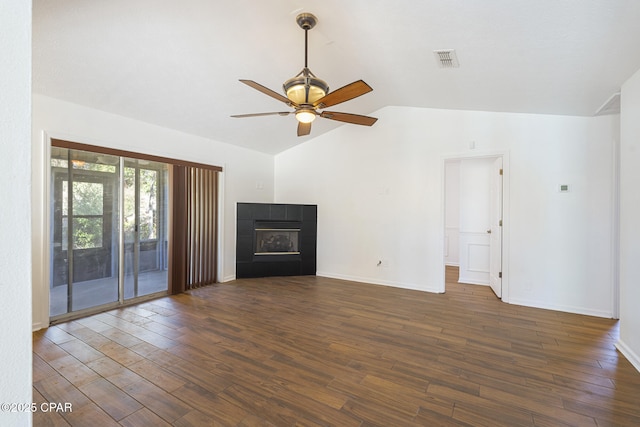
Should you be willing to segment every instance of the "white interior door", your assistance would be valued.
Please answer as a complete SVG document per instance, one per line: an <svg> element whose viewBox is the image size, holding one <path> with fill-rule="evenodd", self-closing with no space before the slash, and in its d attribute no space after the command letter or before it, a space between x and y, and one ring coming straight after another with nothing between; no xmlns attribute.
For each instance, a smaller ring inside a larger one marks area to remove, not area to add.
<svg viewBox="0 0 640 427"><path fill-rule="evenodd" d="M489 286L490 282L490 236L487 232L492 224L490 196L492 189L492 176L495 157L463 158L460 163L459 177L459 282Z"/></svg>
<svg viewBox="0 0 640 427"><path fill-rule="evenodd" d="M490 285L497 297L502 298L502 201L503 189L502 158L498 157L493 164L492 171L490 201L490 216L491 220L490 229L486 231L490 234Z"/></svg>

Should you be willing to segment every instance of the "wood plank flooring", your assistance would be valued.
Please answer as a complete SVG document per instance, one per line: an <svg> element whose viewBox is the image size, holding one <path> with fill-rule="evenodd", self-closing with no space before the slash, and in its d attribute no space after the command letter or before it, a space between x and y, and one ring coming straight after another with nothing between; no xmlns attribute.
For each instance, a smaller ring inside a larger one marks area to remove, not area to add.
<svg viewBox="0 0 640 427"><path fill-rule="evenodd" d="M34 413L34 426L455 426L640 426L640 374L613 348L619 332L617 321L505 304L495 298L488 287L454 283L455 270L447 269L447 293L435 294L315 277L246 279L204 288L54 326L34 334L34 402L72 403L73 412Z"/></svg>

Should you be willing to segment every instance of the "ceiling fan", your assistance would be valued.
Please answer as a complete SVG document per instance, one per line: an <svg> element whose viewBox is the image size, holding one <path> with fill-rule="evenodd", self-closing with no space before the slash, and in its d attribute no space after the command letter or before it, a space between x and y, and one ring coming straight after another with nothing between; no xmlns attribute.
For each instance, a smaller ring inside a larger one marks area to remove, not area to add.
<svg viewBox="0 0 640 427"><path fill-rule="evenodd" d="M326 82L316 77L310 70L307 63L308 55L308 31L316 25L318 19L310 13L300 13L295 20L305 33L305 62L303 70L292 78L284 82L283 87L286 97L252 80L239 79L241 82L292 107L294 111L272 112L234 115L230 117L239 118L275 115L286 116L293 113L298 121L297 136L304 136L310 134L311 124L317 116L324 118L352 124L371 126L376 122L377 118L362 115L340 112L327 111L323 109L355 98L374 90L362 80L355 81L330 93Z"/></svg>

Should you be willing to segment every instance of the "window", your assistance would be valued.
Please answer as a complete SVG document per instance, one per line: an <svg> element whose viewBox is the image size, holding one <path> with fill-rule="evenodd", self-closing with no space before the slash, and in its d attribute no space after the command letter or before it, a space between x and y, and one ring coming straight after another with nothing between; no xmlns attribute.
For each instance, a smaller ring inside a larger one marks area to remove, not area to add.
<svg viewBox="0 0 640 427"><path fill-rule="evenodd" d="M73 183L73 239L73 249L82 249L99 248L103 247L104 221L104 184L99 182L84 182L81 181ZM69 202L68 179L61 182L62 188L61 198L62 212L61 223L63 236L67 236L68 230L68 210ZM68 244L68 239L63 239L62 244L62 249L66 251Z"/></svg>

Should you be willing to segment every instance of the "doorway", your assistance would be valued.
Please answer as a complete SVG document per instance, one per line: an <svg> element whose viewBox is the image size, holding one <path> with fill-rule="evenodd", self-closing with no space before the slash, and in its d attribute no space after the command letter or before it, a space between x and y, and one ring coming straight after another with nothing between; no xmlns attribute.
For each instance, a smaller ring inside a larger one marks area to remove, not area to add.
<svg viewBox="0 0 640 427"><path fill-rule="evenodd" d="M448 277L455 273L459 283L491 286L497 297L504 298L504 208L504 154L472 156L461 156L444 159L444 258L445 270Z"/></svg>
<svg viewBox="0 0 640 427"><path fill-rule="evenodd" d="M168 289L167 270L167 205L168 193L167 164L59 147L51 147L51 171L50 290L50 320L59 320L76 313L96 310L146 295L166 294Z"/></svg>

